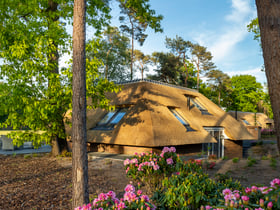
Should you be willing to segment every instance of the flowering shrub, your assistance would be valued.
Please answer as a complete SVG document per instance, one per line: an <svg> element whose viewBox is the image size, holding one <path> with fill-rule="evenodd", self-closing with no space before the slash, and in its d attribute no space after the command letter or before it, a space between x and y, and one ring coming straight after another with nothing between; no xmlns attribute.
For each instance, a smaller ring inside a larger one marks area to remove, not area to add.
<svg viewBox="0 0 280 210"><path fill-rule="evenodd" d="M245 188L241 191L237 190L231 190L227 188L223 190L222 194L224 196L221 203L217 205L213 205L201 206L201 210L208 209L210 210L215 209L223 209L225 210L230 209L247 210L251 209L260 210L265 210L280 209L280 179L276 178L277 179L272 180L269 187L260 187L254 186Z"/></svg>
<svg viewBox="0 0 280 210"><path fill-rule="evenodd" d="M261 130L261 135L264 136L271 136L275 135L275 129L264 128L262 129Z"/></svg>
<svg viewBox="0 0 280 210"><path fill-rule="evenodd" d="M151 152L145 153L136 154L130 159L125 159L124 164L127 176L135 180L147 181L150 182L149 185L157 185L163 177L167 176L176 171L176 169L181 161L179 157L176 153L176 149L173 147L167 148L169 147L164 147L160 155Z"/></svg>
<svg viewBox="0 0 280 210"><path fill-rule="evenodd" d="M135 189L133 185L130 184L125 187L125 192L123 198L119 199L115 196L117 195L112 191L107 192L109 193L100 193L97 198L94 199L93 202L83 206L75 208L75 210L101 210L106 209L111 210L132 209L130 210L139 209L143 209L151 210L149 209L153 209L157 208L149 202L150 198L146 195L143 195L141 190L137 190L135 193Z"/></svg>

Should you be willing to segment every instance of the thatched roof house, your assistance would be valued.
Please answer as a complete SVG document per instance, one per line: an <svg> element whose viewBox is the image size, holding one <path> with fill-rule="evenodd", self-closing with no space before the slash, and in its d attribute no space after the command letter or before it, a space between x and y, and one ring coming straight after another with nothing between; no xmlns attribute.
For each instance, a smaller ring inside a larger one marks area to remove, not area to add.
<svg viewBox="0 0 280 210"><path fill-rule="evenodd" d="M228 113L242 123L247 126L259 126L263 128L274 128L274 121L267 116L266 114L262 113L245 112L237 111L229 111Z"/></svg>
<svg viewBox="0 0 280 210"><path fill-rule="evenodd" d="M209 154L215 154L220 157L222 156L235 157L242 156L242 140L249 140L254 139L244 126L204 96L195 90L147 80L141 80L122 84L121 92L108 95L112 104L116 106L115 110L110 112L99 109L88 111L87 116L87 140L96 151L104 150L109 152L130 153L139 152L147 150L159 150L165 146L176 146L178 153L193 154L201 153L203 151Z"/></svg>

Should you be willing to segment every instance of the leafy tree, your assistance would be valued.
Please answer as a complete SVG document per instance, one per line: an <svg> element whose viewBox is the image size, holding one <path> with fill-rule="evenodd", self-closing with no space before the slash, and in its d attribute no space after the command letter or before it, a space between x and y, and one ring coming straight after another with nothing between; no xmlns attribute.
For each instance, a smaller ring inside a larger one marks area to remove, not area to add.
<svg viewBox="0 0 280 210"><path fill-rule="evenodd" d="M190 49L192 58L191 59L194 64L195 64L197 72L197 90L199 90L200 76L200 75L202 72L206 72L212 70L216 68L213 62L212 61L212 57L211 52L207 51L207 48L198 44L189 43L190 45Z"/></svg>
<svg viewBox="0 0 280 210"><path fill-rule="evenodd" d="M146 55L139 50L134 50L135 56L135 61L137 61L139 68L141 72L141 78L143 79L144 76L143 75L144 71L148 69L148 66L151 62L151 57L148 55Z"/></svg>
<svg viewBox="0 0 280 210"><path fill-rule="evenodd" d="M164 82L174 84L178 84L178 80L180 69L180 65L178 65L179 61L178 57L171 53L158 52L154 52L152 55L152 60L156 66L156 70L155 68L156 74L154 75L149 75L148 78L161 81Z"/></svg>
<svg viewBox="0 0 280 210"><path fill-rule="evenodd" d="M263 52L266 76L267 77L269 93L271 101L272 108L274 116L274 120L276 132L278 149L280 152L280 114L279 110L280 104L280 82L280 59L279 61L280 52L279 45L280 47L280 33L279 35L280 27L279 23L280 15L280 6L279 1L261 0L256 0L257 11L258 15L259 24L261 39L261 44Z"/></svg>
<svg viewBox="0 0 280 210"><path fill-rule="evenodd" d="M247 112L258 112L258 103L263 100L264 95L263 88L261 84L261 83L256 82L256 78L254 76L248 75L239 75L237 76L233 76L231 79L231 87L232 91L231 96L232 102L229 107L226 108L229 110L237 110Z"/></svg>
<svg viewBox="0 0 280 210"><path fill-rule="evenodd" d="M160 25L160 21L163 19L163 15L155 15L155 11L151 9L149 3L148 5L149 0L129 0L131 1L123 0L119 0L120 4L121 13L124 16L120 16L120 21L125 24L120 26L121 30L131 36L131 72L130 79L133 80L133 72L134 44L134 40L137 40L142 46L148 34L144 34L148 26L156 32L161 32L163 31Z"/></svg>
<svg viewBox="0 0 280 210"><path fill-rule="evenodd" d="M226 74L219 70L212 70L208 72L207 71L206 75L208 79L207 80L208 84L212 91L217 93L217 103L220 107L221 103L221 95L227 95L228 91L229 91L228 87L229 87L231 82L230 77Z"/></svg>
<svg viewBox="0 0 280 210"><path fill-rule="evenodd" d="M102 60L103 64L99 67L99 71L103 74L106 79L116 81L121 81L125 80L129 78L129 74L126 70L129 62L130 62L129 42L129 38L119 32L118 28L109 26L103 33L103 38L95 38L87 42L87 56L90 61L95 58ZM95 44L98 43L98 46Z"/></svg>
<svg viewBox="0 0 280 210"><path fill-rule="evenodd" d="M192 44L188 41L183 40L183 38L176 35L176 37L177 38L173 39L166 37L165 42L166 47L171 50L172 53L175 53L182 62L183 64L185 75L185 77L184 82L186 87L188 86L189 70L189 65L187 65L186 60L188 58L187 54L186 54L189 49L191 45Z"/></svg>
<svg viewBox="0 0 280 210"><path fill-rule="evenodd" d="M5 113L8 114L8 118L1 126L10 126L17 130L23 126L28 126L31 130L27 132L13 132L11 135L15 144L20 145L26 140L31 140L36 148L43 143L53 144L52 151L54 156L68 149L66 139L64 123L66 116L66 112L71 108L72 88L71 83L72 75L72 71L64 69L59 70L58 61L60 56L69 50L69 45L71 37L66 31L66 26L62 21L67 21L71 24L73 13L73 1L69 0L60 1L52 0L32 0L28 1L13 0L1 5L0 10L1 29L0 32L0 57L3 58L3 63L0 67L0 75L6 79L6 87L10 92L9 97L0 97L1 104L5 106ZM92 108L98 105L105 107L109 101L105 99L104 92L111 90L116 90L111 83L101 80L97 82L96 77L98 76L97 67L101 62L94 60L87 63L87 80L92 82L87 84L88 92L88 96L93 98ZM106 1L97 1L88 0L87 21L99 31L109 17L109 8ZM43 131L43 133L38 133L38 131Z"/></svg>

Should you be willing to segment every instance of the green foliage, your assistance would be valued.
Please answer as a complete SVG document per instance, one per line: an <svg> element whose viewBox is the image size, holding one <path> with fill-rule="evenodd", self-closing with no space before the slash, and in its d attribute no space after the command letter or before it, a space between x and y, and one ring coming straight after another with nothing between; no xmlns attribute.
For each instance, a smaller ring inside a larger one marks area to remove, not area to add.
<svg viewBox="0 0 280 210"><path fill-rule="evenodd" d="M176 155L175 150L165 147L162 153L159 155L155 153L147 153L135 154L130 160L126 159L124 162L125 167L127 176L137 181L143 182L148 188L149 186L151 192L158 188L159 184L163 178L169 176L174 172L179 171L182 166L182 162L180 158Z"/></svg>
<svg viewBox="0 0 280 210"><path fill-rule="evenodd" d="M247 28L248 32L252 32L254 35L254 40L257 40L261 45L260 34L260 30L258 20L258 18L254 18L256 19L251 20L250 24L247 25Z"/></svg>
<svg viewBox="0 0 280 210"><path fill-rule="evenodd" d="M253 158L249 157L247 161L247 166L250 167L256 164L257 162L257 160Z"/></svg>
<svg viewBox="0 0 280 210"><path fill-rule="evenodd" d="M72 76L71 69L59 69L58 62L59 56L70 51L71 35L67 34L65 20L71 25L73 12L73 1L69 0L57 1L34 0L26 1L14 0L1 5L0 10L1 29L0 34L0 57L3 58L3 63L0 67L0 72L1 78L5 78L4 93L0 95L0 113L8 116L6 120L0 126L5 127L10 126L14 129L20 129L27 126L31 131L21 132L12 132L9 137L13 137L13 143L18 146L23 144L24 140L33 141L35 148L45 143L50 144L53 138L66 139L64 124L66 113L71 108L72 92L71 86ZM93 59L87 62L87 88L88 98L93 98L89 106L92 108L99 106L103 108L108 107L108 101L103 94L107 91L114 91L118 89L111 83L99 78L98 67L101 63L98 59ZM107 1L99 1L88 0L87 18L88 24L94 27L98 33L103 25L105 25L109 18L109 6Z"/></svg>
<svg viewBox="0 0 280 210"><path fill-rule="evenodd" d="M149 78L172 84L176 84L178 80L180 71L180 65L177 64L180 62L178 57L171 53L158 52L154 52L152 55L152 60L156 66L156 68L155 70L157 74L149 77Z"/></svg>
<svg viewBox="0 0 280 210"><path fill-rule="evenodd" d="M237 157L236 157L232 159L233 164L234 163L238 163L239 162L239 158Z"/></svg>
<svg viewBox="0 0 280 210"><path fill-rule="evenodd" d="M271 158L270 161L270 165L275 171L277 167L277 160L275 158Z"/></svg>
<svg viewBox="0 0 280 210"><path fill-rule="evenodd" d="M130 61L129 42L129 38L122 34L120 34L119 30L115 27L109 26L103 33L103 37L94 38L88 41L86 49L87 57L90 61L96 58L102 61L102 65L98 67L99 71L103 77L111 81L123 81L128 79L129 77L128 69L128 65Z"/></svg>
<svg viewBox="0 0 280 210"><path fill-rule="evenodd" d="M264 94L262 85L258 82L256 82L256 78L254 76L248 75L240 75L236 76L231 77L231 87L230 87L232 91L231 96L231 101L229 101L229 105L226 110L235 110L247 112L258 112L258 103L262 101L264 98Z"/></svg>

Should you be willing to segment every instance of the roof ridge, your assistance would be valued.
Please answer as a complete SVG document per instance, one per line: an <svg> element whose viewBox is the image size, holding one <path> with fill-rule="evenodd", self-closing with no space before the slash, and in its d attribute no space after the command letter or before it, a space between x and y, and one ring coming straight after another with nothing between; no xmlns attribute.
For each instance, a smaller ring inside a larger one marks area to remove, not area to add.
<svg viewBox="0 0 280 210"><path fill-rule="evenodd" d="M167 86L175 88L187 90L195 92L199 92L198 91L194 89L188 88L181 86L174 85L172 84L166 83L159 81L157 81L149 79L136 79L134 80L126 81L115 83L119 85L134 84L132 83L146 82L160 85Z"/></svg>

